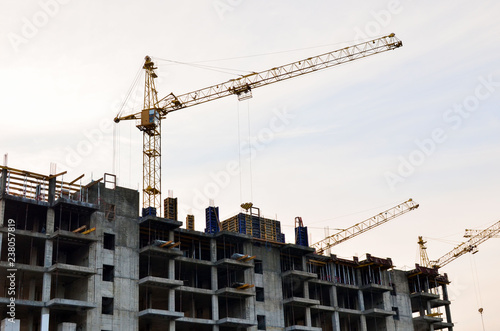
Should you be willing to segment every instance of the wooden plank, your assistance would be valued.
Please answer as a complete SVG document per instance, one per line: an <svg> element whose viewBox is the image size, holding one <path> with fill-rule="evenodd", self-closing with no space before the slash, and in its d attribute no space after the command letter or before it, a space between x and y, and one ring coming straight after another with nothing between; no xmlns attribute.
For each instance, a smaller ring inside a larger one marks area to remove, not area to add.
<svg viewBox="0 0 500 331"><path fill-rule="evenodd" d="M169 245L174 241L168 241L164 243L159 246L161 248Z"/></svg>
<svg viewBox="0 0 500 331"><path fill-rule="evenodd" d="M74 233L79 233L81 231L86 229L88 227L85 225L82 226L72 231Z"/></svg>
<svg viewBox="0 0 500 331"><path fill-rule="evenodd" d="M81 233L85 235L90 233L96 230L96 227L94 227L90 229L83 232L84 233Z"/></svg>

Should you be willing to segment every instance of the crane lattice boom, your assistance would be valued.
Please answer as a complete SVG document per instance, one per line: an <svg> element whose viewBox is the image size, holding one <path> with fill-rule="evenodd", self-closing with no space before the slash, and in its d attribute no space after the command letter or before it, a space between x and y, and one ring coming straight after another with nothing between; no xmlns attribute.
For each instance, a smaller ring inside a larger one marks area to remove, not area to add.
<svg viewBox="0 0 500 331"><path fill-rule="evenodd" d="M463 237L466 238L470 238L482 232L484 230L478 229L466 229ZM497 238L500 237L500 233L499 235L496 231L493 235L492 233L492 239L493 237ZM494 231L493 229L492 231Z"/></svg>
<svg viewBox="0 0 500 331"><path fill-rule="evenodd" d="M373 228L383 224L390 220L395 218L419 207L412 199L408 200L392 208L378 214L362 222L356 224L348 228L338 232L310 246L315 248L318 254L323 254L324 251L332 247L367 231Z"/></svg>
<svg viewBox="0 0 500 331"><path fill-rule="evenodd" d="M468 241L462 243L438 259L430 262L433 267L439 268L444 266L453 261L457 258L469 252L473 253L477 252L477 246L482 243L500 233L500 220L489 227L472 236Z"/></svg>
<svg viewBox="0 0 500 331"><path fill-rule="evenodd" d="M161 206L161 173L160 169L161 165L161 119L165 118L168 113L185 108L232 95L237 95L240 100L251 98L252 89L278 82L338 65L401 47L403 43L393 34L323 54L284 65L260 72L256 72L219 84L180 95L171 93L160 99L156 98L157 92L155 88L154 79L158 77L154 71L156 68L148 55L143 66L146 73L144 107L142 111L132 114L122 116L118 114L113 121L118 122L122 120L139 120L137 127L143 132L143 208L153 207L159 211Z"/></svg>

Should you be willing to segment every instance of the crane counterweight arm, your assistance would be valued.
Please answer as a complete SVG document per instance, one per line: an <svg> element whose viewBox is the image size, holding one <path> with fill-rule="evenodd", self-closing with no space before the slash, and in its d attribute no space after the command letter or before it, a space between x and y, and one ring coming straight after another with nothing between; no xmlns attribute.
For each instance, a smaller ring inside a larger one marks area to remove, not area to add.
<svg viewBox="0 0 500 331"><path fill-rule="evenodd" d="M469 252L473 253L477 252L477 246L487 240L494 237L500 233L500 220L489 227L481 231L470 237L468 241L462 243L438 259L430 262L433 267L439 268L444 266L451 262L457 258Z"/></svg>
<svg viewBox="0 0 500 331"><path fill-rule="evenodd" d="M367 231L373 228L383 224L390 220L417 208L420 206L411 199L376 215L366 220L334 234L310 246L314 248L318 254L323 254L323 252L332 247Z"/></svg>
<svg viewBox="0 0 500 331"><path fill-rule="evenodd" d="M402 46L402 41L396 38L394 33L386 36L337 50L284 65L260 72L251 73L236 79L232 79L226 82L176 96L171 93L158 101L157 107L163 119L170 112L232 95L237 95L240 100L246 99L251 97L251 91L256 88L302 75L331 67L366 57L398 48ZM139 119L142 113L136 113L136 114L115 118L115 122L122 120Z"/></svg>

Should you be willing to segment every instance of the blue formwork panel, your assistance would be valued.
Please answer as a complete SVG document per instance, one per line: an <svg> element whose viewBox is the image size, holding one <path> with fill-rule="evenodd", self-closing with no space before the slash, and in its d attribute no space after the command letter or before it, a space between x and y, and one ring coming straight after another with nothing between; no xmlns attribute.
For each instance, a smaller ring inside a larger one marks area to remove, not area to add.
<svg viewBox="0 0 500 331"><path fill-rule="evenodd" d="M300 226L295 228L295 232L296 242L297 245L307 246L308 248L308 234L307 227L300 227Z"/></svg>
<svg viewBox="0 0 500 331"><path fill-rule="evenodd" d="M277 236L277 241L283 243L285 243L285 234L283 233L278 233Z"/></svg>
<svg viewBox="0 0 500 331"><path fill-rule="evenodd" d="M206 224L205 233L211 233L211 234L219 232L218 222L219 214L219 208L210 206L211 207L206 208Z"/></svg>
<svg viewBox="0 0 500 331"><path fill-rule="evenodd" d="M143 208L142 211L142 215L143 217L151 215L154 216L156 216L156 208L154 207L146 207L148 208Z"/></svg>
<svg viewBox="0 0 500 331"><path fill-rule="evenodd" d="M238 232L244 234L246 234L246 222L245 215L243 214L238 214L238 220L237 218L238 226Z"/></svg>
<svg viewBox="0 0 500 331"><path fill-rule="evenodd" d="M252 236L255 238L261 238L260 223L260 218L256 216L252 216L252 221L251 219L252 225Z"/></svg>

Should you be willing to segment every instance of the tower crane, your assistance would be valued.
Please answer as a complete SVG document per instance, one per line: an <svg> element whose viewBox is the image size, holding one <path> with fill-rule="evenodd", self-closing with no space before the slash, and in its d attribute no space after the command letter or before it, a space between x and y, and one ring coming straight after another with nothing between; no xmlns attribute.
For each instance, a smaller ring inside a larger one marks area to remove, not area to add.
<svg viewBox="0 0 500 331"><path fill-rule="evenodd" d="M418 208L420 206L410 199L396 206L378 214L364 221L358 223L350 227L325 238L318 242L311 245L311 247L315 248L317 254L323 254L328 249L334 246L354 237L374 228L408 212Z"/></svg>
<svg viewBox="0 0 500 331"><path fill-rule="evenodd" d="M143 208L149 209L153 208L160 213L161 205L161 122L169 113L189 107L232 95L236 95L240 101L251 98L253 89L345 63L401 47L403 43L393 34L385 36L330 52L259 72L254 72L229 81L183 94L177 95L172 92L159 100L155 86L156 70L155 64L150 57L146 55L143 67L145 71L144 104L143 109L139 112L127 115L118 114L113 121L117 123L123 120L136 120L138 129L143 132Z"/></svg>
<svg viewBox="0 0 500 331"><path fill-rule="evenodd" d="M494 237L500 233L500 220L489 227L475 234L471 235L470 239L460 244L447 253L442 256L436 260L431 260L427 259L426 261L422 259L422 256L427 256L425 242L420 235L418 243L420 250L421 261L420 262L421 265L427 267L441 268L461 256L469 252L473 254L477 253L477 246L482 243L489 239Z"/></svg>

